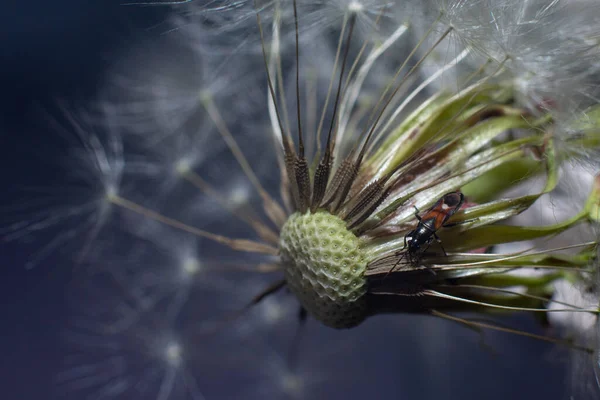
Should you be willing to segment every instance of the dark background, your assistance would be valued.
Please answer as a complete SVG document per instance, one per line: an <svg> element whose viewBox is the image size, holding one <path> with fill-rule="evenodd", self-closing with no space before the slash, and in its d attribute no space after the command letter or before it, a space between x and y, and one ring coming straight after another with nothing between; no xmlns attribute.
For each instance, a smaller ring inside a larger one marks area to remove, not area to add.
<svg viewBox="0 0 600 400"><path fill-rule="evenodd" d="M116 1L94 1L70 0L48 1L5 1L0 10L0 143L2 162L0 172L4 189L0 213L6 215L15 199L12 195L20 186L58 179L52 171L41 167L35 157L23 158L29 148L42 149L54 140L45 115L53 110L57 101L84 102L94 95L112 55L162 21L168 9L159 7L140 7L122 6ZM57 337L68 320L66 293L72 274L71 268L51 255L33 270L23 268L32 248L25 243L2 243L0 249L1 274L0 301L0 398L4 400L31 399L53 399L53 381L64 355ZM480 349L465 349L465 355L451 343L447 344L455 355L449 359L455 364L437 368L437 374L429 376L421 365L406 358L417 357L412 349L407 349L403 364L398 366L398 357L389 357L389 343L403 339L387 332L385 322L377 321L370 328L382 327L379 343L373 344L373 362L383 363L389 374L389 387L395 395L386 392L386 385L373 388L374 397L394 396L404 391L393 383L398 374L415 374L416 384L406 390L406 399L420 398L418 387L427 387L428 398L436 391L439 398L536 398L552 399L565 398L565 371L560 364L547 364L547 368L535 369L548 354L549 347L536 342L518 339L509 359L492 357ZM454 393L450 387L460 388L459 393ZM522 319L523 323L532 324L531 319ZM74 393L72 399L82 398Z"/></svg>
<svg viewBox="0 0 600 400"><path fill-rule="evenodd" d="M9 0L0 6L0 152L1 162L0 175L3 185L0 213L4 221L17 197L19 187L60 180L52 170L43 168L33 154L57 139L49 125L47 115L58 111L55 105L60 101L73 103L84 102L92 97L101 81L104 70L111 63L111 54L125 46L138 35L143 35L148 28L162 21L167 9L159 7L125 7L113 0L92 1L70 0L48 1L40 0L26 1ZM61 260L51 256L29 271L24 266L32 249L26 242L14 243L1 241L0 246L0 311L0 398L8 400L38 399L42 400L56 398L53 392L53 381L63 356L58 337L67 320L66 292L73 272L68 265L60 265Z"/></svg>

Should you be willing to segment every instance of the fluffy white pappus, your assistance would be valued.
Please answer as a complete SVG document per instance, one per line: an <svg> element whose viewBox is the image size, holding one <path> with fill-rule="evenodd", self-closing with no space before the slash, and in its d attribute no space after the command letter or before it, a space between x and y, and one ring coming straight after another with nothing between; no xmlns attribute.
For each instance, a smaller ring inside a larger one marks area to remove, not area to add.
<svg viewBox="0 0 600 400"><path fill-rule="evenodd" d="M214 219L223 217L233 210L242 208L256 194L250 184L259 180L248 180L248 172L262 177L266 174L273 174L273 152L263 151L273 147L273 142L264 132L264 123L245 117L245 112L236 109L236 104L260 97L251 90L245 90L250 85L237 87L242 93L225 101L226 95L217 92L214 97L206 93L199 94L194 110L172 131L157 131L158 124L144 133L123 135L127 152L127 174L131 187L132 198L145 207L150 207L190 223L198 221L205 225ZM103 112L99 119L109 126L113 125L115 114ZM120 120L118 128L126 132L135 132L140 125L123 126L128 120ZM120 108L118 104L102 103L116 110Z"/></svg>
<svg viewBox="0 0 600 400"><path fill-rule="evenodd" d="M257 330L282 320L284 313L268 312L264 319L250 318L252 330L237 329L237 324L248 312L241 313L251 297L263 290L267 283L238 274L250 271L256 279L256 271L251 265L223 260L213 261L202 256L201 248L192 238L167 232L163 226L147 222L136 236L109 243L97 253L95 267L80 271L76 286L70 291L73 316L66 337L66 366L57 378L68 396L76 395L86 399L202 399L206 387L217 393L223 393L223 387L214 378L226 374L235 382L235 377L253 374L256 357L264 343L262 335L256 335Z"/></svg>
<svg viewBox="0 0 600 400"><path fill-rule="evenodd" d="M197 51L208 54L222 53L229 54L233 50L245 52L251 49L256 52L258 34L252 30L256 25L256 16L254 4L254 0L221 0L204 2L193 0L173 7L173 13L171 17L171 23L174 28L190 38ZM240 40L250 33L250 37Z"/></svg>
<svg viewBox="0 0 600 400"><path fill-rule="evenodd" d="M63 108L59 114L53 117L49 126L58 139L37 150L30 147L20 159L29 161L32 157L38 159L55 173L50 176L36 174L36 181L30 183L30 187L23 187L14 197L21 198L12 209L8 210L1 230L3 240L7 241L18 240L23 243L37 243L36 250L31 249L28 267L33 267L54 252L63 252L74 255L70 262L79 262L84 258L96 239L111 220L113 207L110 199L120 195L125 164L122 139L118 133L104 130L91 119L88 113L82 111L76 112ZM39 154L31 154L37 151L44 152Z"/></svg>
<svg viewBox="0 0 600 400"><path fill-rule="evenodd" d="M104 84L97 101L102 114L100 117L106 124L118 127L121 131L142 136L140 140L151 141L156 140L156 136L168 135L179 128L183 120L193 113L198 104L198 90L202 85L202 74L204 69L201 60L170 36L166 35L129 46L121 57L115 57L119 61L107 71Z"/></svg>
<svg viewBox="0 0 600 400"><path fill-rule="evenodd" d="M222 12L215 9L208 12L199 4L190 3L190 8L199 7L198 13L188 12L186 23L179 22L179 30L189 37L190 45L203 54L209 53L203 43L207 38L205 30L214 31L219 22L206 23L205 17L233 20L223 28L237 31L223 36L233 38L236 44L245 47L247 42L256 41L253 58L246 52L239 60L241 69L259 71L262 77L256 80L266 87L266 76L261 47L261 39L266 49L271 78L279 104L283 128L295 137L296 123L295 119L297 98L300 98L302 118L310 155L315 147L315 132L319 132L318 138L323 142L329 128L340 69L343 63L340 47L350 33L350 18L355 17L349 48L349 56L345 63L345 76L352 71L354 77L351 81L345 80L338 116L339 128L338 142L350 143L352 140L341 140L344 135L361 135L366 128L359 123L364 123L385 87L394 84L390 80L412 47L408 41L407 25L397 21L409 19L415 11L409 4L374 1L350 1L342 0L333 2L313 1L298 1L299 67L295 68L295 23L292 2L268 2L259 4L259 15L261 19L262 38L257 27L256 12L253 6L245 4L234 10L227 8ZM264 102L256 100L266 98L263 90L262 96L255 97L246 90L240 90L234 101L257 104L255 116L264 115ZM278 123L274 123L272 131L276 142L280 140ZM448 62L443 71L450 70L464 55ZM296 93L295 71L299 69L300 93ZM406 91L396 94L392 106L398 105ZM220 51L227 50L231 55L243 52L224 46ZM438 79L444 73L436 73L432 80ZM219 39L209 40L219 46ZM409 98L414 99L418 93L414 92ZM275 112L271 106L272 121ZM418 74L414 74L413 81L418 79ZM320 115L323 108L326 115Z"/></svg>
<svg viewBox="0 0 600 400"><path fill-rule="evenodd" d="M272 167L276 162L273 142L269 136L264 134L264 124L247 122L244 126L232 125L236 129L224 136L211 130L211 125L207 123L207 134L203 136L193 131L173 134L151 148L143 147L136 150L134 155L129 155L128 176L132 180L131 197L140 204L190 225L216 232L236 228L230 234L237 237L243 234L239 222L250 222L261 218L261 206L257 188L261 186L271 188L279 179L278 171ZM232 154L232 148L237 155Z"/></svg>
<svg viewBox="0 0 600 400"><path fill-rule="evenodd" d="M396 68L403 63L410 53L411 57L408 61L407 70L418 63L418 83L420 93L429 94L443 90L453 92L462 89L467 83L467 79L473 72L475 68L480 66L485 61L461 40L457 40L456 33L445 24L441 22L441 12L438 4L434 1L405 1L400 7L396 6L392 9L395 14L394 19L405 23L408 29L407 40L408 47L403 54L399 54L393 64Z"/></svg>
<svg viewBox="0 0 600 400"><path fill-rule="evenodd" d="M182 217L185 216L186 222L206 227L210 226L213 231L226 231L234 228L234 235L239 236L244 234L243 221L253 218L260 218L258 197L250 182L243 174L234 172L230 174L221 173L222 183L218 185L217 193L210 192L215 196L203 194L190 197L190 201L181 210ZM224 171L228 169L221 164ZM260 177L264 177L267 173L263 173Z"/></svg>
<svg viewBox="0 0 600 400"><path fill-rule="evenodd" d="M127 236L123 235L118 244L114 243L98 252L98 266L92 268L116 283L128 301L114 308L122 310L113 329L118 330L132 326L144 314L151 313L166 321L182 321L197 325L198 329L207 331L241 312L240 318L246 314L245 309L251 299L261 292L275 279L267 274L276 269L264 257L242 256L234 252L225 255L222 248L154 221L133 215L123 221L132 233ZM270 325L279 319L266 317L251 322L255 325ZM281 318L286 314L292 314L281 302ZM94 285L94 279L90 279L90 285ZM279 314L273 310L272 315Z"/></svg>
<svg viewBox="0 0 600 400"><path fill-rule="evenodd" d="M144 318L130 328L114 333L108 333L101 324L83 324L84 318L65 336L68 346L65 369L57 375L56 379L67 397L75 395L85 399L154 399L158 400L181 399L201 400L205 398L198 382L198 375L191 371L190 363L207 363L200 359L207 350L200 341L194 341L178 332L159 318ZM212 353L205 356L214 362L216 354Z"/></svg>
<svg viewBox="0 0 600 400"><path fill-rule="evenodd" d="M207 109L210 104L227 104L228 112L220 116L226 124L257 112L251 103L242 101L251 97L238 97L239 92L263 96L256 66L240 57L198 53L194 41L178 30L148 38L128 46L118 60L106 73L105 84L95 101L100 111L98 118L106 125L118 129L125 135L134 137L135 145L155 146L169 136L184 131L202 135L211 115Z"/></svg>
<svg viewBox="0 0 600 400"><path fill-rule="evenodd" d="M127 221L131 226L132 240L140 240L144 245L137 254L147 260L135 262L138 270L154 271L157 276L162 276L165 284L170 284L193 287L197 286L205 291L226 292L233 289L234 280L236 272L251 273L256 272L261 273L265 271L258 267L258 261L266 262L265 258L251 255L241 255L235 252L223 254L222 249L216 249L214 243L174 229L158 222L149 220L142 216L132 215ZM230 296L230 303L243 303L248 297Z"/></svg>
<svg viewBox="0 0 600 400"><path fill-rule="evenodd" d="M140 144L131 137L127 137L127 165L126 172L132 186L131 191L136 193L136 198L143 199L142 203L147 206L168 208L172 201L178 201L177 207L182 207L184 202L196 201L200 191L190 185L189 178L195 169L200 169L207 164L219 163L227 151L225 144L219 137L211 120L205 120L197 121L198 125L194 129L178 131L163 137L155 143Z"/></svg>
<svg viewBox="0 0 600 400"><path fill-rule="evenodd" d="M309 30L323 32L324 28L338 30L343 21L352 18L356 19L355 31L360 41L369 41L378 42L384 40L390 29L398 25L397 10L401 8L405 10L409 9L403 1L367 0L348 0L310 1L302 0L298 2L298 22L300 30ZM290 5L286 6L291 9Z"/></svg>
<svg viewBox="0 0 600 400"><path fill-rule="evenodd" d="M296 106L300 102L301 118L307 152L309 158L323 144L331 126L336 95L340 81L339 73L344 70L338 108L335 115L337 126L336 146L335 151L343 154L348 151L355 138L366 133L369 127L367 120L376 118L375 114L410 68L404 68L403 74L398 69L412 48L408 33L408 25L397 21L398 14L404 18L409 14L397 12L396 4L386 4L362 34L357 33L357 20L351 33L349 18L332 18L331 26L337 30L329 34L319 33L318 37L309 37L302 34L304 14L327 13L324 5L313 10L299 9L299 59L296 65L295 52L295 42L290 45L283 44L283 32L294 32L295 25L263 26L265 42L269 50L269 70L276 95L283 129L296 140L297 134ZM393 125L394 119L401 114L397 107L403 101L402 110L424 89L405 96L411 85L404 85L391 100L386 111L386 129ZM280 145L280 127L275 108L271 102L269 109L274 140ZM351 7L351 2L342 2L336 5L328 3L328 7L340 8ZM345 50L341 43L348 44L348 57L343 57ZM413 74L409 82L418 81L418 74ZM299 73L299 92L296 88L296 73ZM394 117L388 118L391 110L395 110ZM398 72L396 79L391 78ZM316 28L309 31L314 34Z"/></svg>
<svg viewBox="0 0 600 400"><path fill-rule="evenodd" d="M437 41L445 32L439 32L428 36L423 45L419 48L418 55L425 58L419 69L422 81L421 85L427 85L425 94L433 93L442 91L446 92L455 93L466 87L475 71L474 64L484 65L485 61L480 59L471 49L465 47L451 36L444 39L438 44ZM425 54L435 47L431 53Z"/></svg>
<svg viewBox="0 0 600 400"><path fill-rule="evenodd" d="M271 43L271 31L275 30L279 40L278 50L285 49L293 50L295 43L295 21L292 0L277 1L269 0L251 1L219 1L206 4L202 2L190 2L176 10L173 25L190 36L201 52L214 54L249 53L261 54L261 37L257 19L258 13L267 50L273 50ZM379 0L297 0L298 31L302 42L326 41L328 35L335 34L342 23L352 17L356 19L355 33L365 40L377 40L380 36L382 26L394 16L393 9L404 3Z"/></svg>
<svg viewBox="0 0 600 400"><path fill-rule="evenodd" d="M552 111L556 116L565 116L596 98L598 86L594 82L599 71L600 39L598 28L600 15L596 3L589 1L575 2L555 0L512 0L499 2L488 0L439 0L438 4L442 13L442 19L465 44L486 56L494 59L501 67L497 72L506 71L515 84L518 100L532 110L541 109Z"/></svg>

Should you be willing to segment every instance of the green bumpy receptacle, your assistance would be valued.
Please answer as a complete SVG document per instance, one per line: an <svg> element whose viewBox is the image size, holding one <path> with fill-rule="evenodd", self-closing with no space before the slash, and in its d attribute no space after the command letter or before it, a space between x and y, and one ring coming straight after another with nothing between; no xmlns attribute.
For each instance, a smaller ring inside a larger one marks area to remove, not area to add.
<svg viewBox="0 0 600 400"><path fill-rule="evenodd" d="M360 241L354 234L346 229L346 222L322 209L313 214L309 212L305 214L295 213L290 216L280 232L280 251L288 287L297 297L305 309L314 317L331 328L351 328L363 321L367 313L366 297L367 285L364 275L367 263L366 258L360 247Z"/></svg>

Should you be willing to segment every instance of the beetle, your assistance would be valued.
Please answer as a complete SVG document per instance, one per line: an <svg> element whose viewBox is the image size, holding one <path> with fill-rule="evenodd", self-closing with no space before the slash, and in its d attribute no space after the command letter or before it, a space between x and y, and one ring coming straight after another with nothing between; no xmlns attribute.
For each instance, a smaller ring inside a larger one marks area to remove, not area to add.
<svg viewBox="0 0 600 400"><path fill-rule="evenodd" d="M405 254L411 264L417 263L422 255L429 247L434 239L438 241L445 255L447 255L436 232L440 229L445 226L447 221L460 209L464 201L464 195L459 191L453 191L445 194L428 210L420 217L418 207L415 207L415 216L419 222L416 228L405 235L404 240L404 244ZM392 271L401 261L403 257L401 257L388 273Z"/></svg>

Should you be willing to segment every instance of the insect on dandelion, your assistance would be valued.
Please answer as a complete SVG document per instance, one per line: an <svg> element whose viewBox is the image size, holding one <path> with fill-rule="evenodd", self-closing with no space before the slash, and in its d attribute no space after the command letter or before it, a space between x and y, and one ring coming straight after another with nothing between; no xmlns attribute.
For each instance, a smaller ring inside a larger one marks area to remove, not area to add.
<svg viewBox="0 0 600 400"><path fill-rule="evenodd" d="M127 233L174 256L180 269L155 268L150 260L123 279L116 279L135 305L135 313L109 335L128 335L159 309L160 301L177 302L167 315L172 326L185 319L194 291L208 290L210 283L190 283L204 272L194 248L197 239L216 261L241 273L272 277L271 283L232 314L237 317L285 288L298 300L300 313L345 333L382 314L422 314L449 320L482 332L492 330L557 344L579 353L587 360L589 376L598 359L596 335L583 342L545 332L532 332L475 318L522 312L540 315L580 315L597 326L598 302L596 285L587 285L590 301L574 302L558 294L566 281L581 289L597 275L597 236L566 246L543 248L543 242L582 226L595 227L600 219L600 174L592 178L583 204L565 219L540 225L520 224L518 217L562 186L561 172L582 154L591 154L598 149L598 104L586 83L593 74L563 73L560 85L580 85L581 91L537 90L553 78L539 60L566 62L563 45L577 39L560 30L562 42L544 41L542 49L529 46L549 27L544 21L564 9L556 2L525 2L520 19L510 20L510 7L477 1L444 1L427 10L427 5L365 1L313 2L309 1L227 2L204 5L188 1L176 3L178 28L169 33L188 40L196 32L204 32L196 50L217 72L236 70L264 86L260 100L253 89L223 92L208 83L196 91L185 88L183 122L145 142L138 126L127 132L136 108L127 109L128 119L118 119L119 108L110 110L127 148L144 142L139 155L122 154L122 177L130 183L127 191L111 190L102 199L125 222L138 215L160 230L129 221ZM158 359L174 375L183 368L180 342L169 341ZM597 72L598 38L589 36L577 42L577 50ZM201 320L193 330L201 336L234 328L237 319L227 316L207 330ZM213 154L193 145L197 137L211 143L222 137ZM165 179L167 169L169 185L153 194L150 176ZM281 385L289 392L300 393L291 374ZM244 173L243 182L229 186L234 167ZM222 211L193 206L189 201L222 206ZM241 119L226 112L245 102ZM143 301L145 290L159 292L152 302ZM140 162L151 150L160 161ZM13 232L30 233L32 227L15 225ZM513 251L517 243L532 243L531 247ZM196 237L190 242L178 238L179 233ZM239 251L245 262L229 260ZM216 221L236 221L231 229ZM259 64L262 79L251 70ZM188 393L200 399L195 385ZM228 296L217 296L221 305ZM540 189L528 182L542 182ZM159 94L161 104L169 97Z"/></svg>

